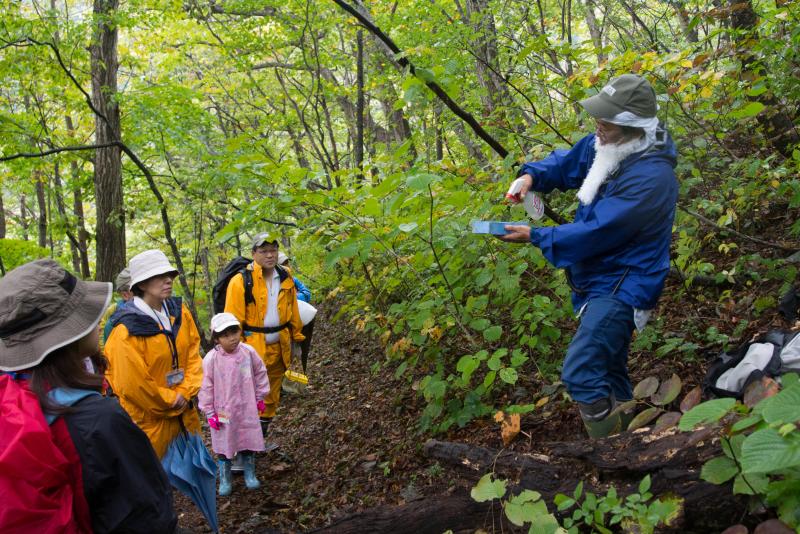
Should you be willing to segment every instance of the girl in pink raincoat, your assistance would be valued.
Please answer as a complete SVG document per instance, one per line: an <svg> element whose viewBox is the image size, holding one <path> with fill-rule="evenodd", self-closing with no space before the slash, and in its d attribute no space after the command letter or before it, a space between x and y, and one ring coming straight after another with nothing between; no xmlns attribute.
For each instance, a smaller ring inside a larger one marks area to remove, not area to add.
<svg viewBox="0 0 800 534"><path fill-rule="evenodd" d="M230 495L232 488L231 460L238 452L243 459L245 483L248 489L255 489L261 486L255 475L255 463L254 452L264 451L264 439L259 420L259 412L264 410L264 398L270 390L266 367L253 347L241 342L241 329L239 321L230 313L215 314L211 321L212 340L217 344L203 359L203 380L198 397L199 409L205 413L211 428L212 448L219 458L220 483L218 495L225 496Z"/></svg>

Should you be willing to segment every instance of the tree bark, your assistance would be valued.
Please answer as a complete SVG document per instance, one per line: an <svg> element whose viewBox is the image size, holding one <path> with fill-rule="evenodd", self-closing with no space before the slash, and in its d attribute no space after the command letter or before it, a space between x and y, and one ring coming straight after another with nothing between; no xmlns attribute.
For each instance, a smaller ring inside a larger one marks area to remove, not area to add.
<svg viewBox="0 0 800 534"><path fill-rule="evenodd" d="M763 129L769 143L786 158L791 158L793 147L800 142L800 133L781 102L777 99L773 92L770 90L750 99L764 105L765 109L756 116L757 120ZM757 57L752 52L750 41L759 39L757 29L758 17L753 8L751 0L728 0L731 12L730 20L732 28L739 31L734 34L737 54L742 66L742 77L746 79L754 79L762 75L764 69ZM768 75L764 79L768 86L772 86Z"/></svg>
<svg viewBox="0 0 800 534"><path fill-rule="evenodd" d="M0 239L4 239L6 236L6 219L3 200L3 196L2 187L0 187Z"/></svg>
<svg viewBox="0 0 800 534"><path fill-rule="evenodd" d="M364 68L363 45L363 30L359 29L357 32L357 79L356 83L357 87L356 118L356 134L354 142L355 166L359 180L363 182L364 176L363 172L364 140L364 106L365 102L364 93Z"/></svg>
<svg viewBox="0 0 800 534"><path fill-rule="evenodd" d="M96 280L112 282L126 264L125 218L124 214L121 166L121 152L119 147L96 149L94 160L94 181L97 217L96 236ZM94 0L93 6L95 29L91 49L92 104L103 116L95 116L95 137L97 145L121 140L119 107L116 101L118 60L117 53L118 30L112 19L118 7L118 0Z"/></svg>
<svg viewBox="0 0 800 534"><path fill-rule="evenodd" d="M71 255L73 271L76 273L81 273L81 261L78 241L72 228L71 222L67 213L63 195L63 189L60 174L60 168L59 163L57 160L54 165L53 180L53 190L55 198L57 211L63 223L66 235L68 239Z"/></svg>
<svg viewBox="0 0 800 534"><path fill-rule="evenodd" d="M585 0L584 3L585 18L590 34L591 38L596 50L597 60L598 66L606 60L606 56L603 50L602 30L598 24L595 13L595 4L594 0Z"/></svg>
<svg viewBox="0 0 800 534"><path fill-rule="evenodd" d="M44 174L38 170L34 170L33 175L35 182L35 186L38 210L37 222L38 236L38 246L45 249L47 245L47 231L48 227L47 210L47 206L45 192Z"/></svg>
<svg viewBox="0 0 800 534"><path fill-rule="evenodd" d="M26 200L26 196L24 193L20 195L20 224L22 231L22 236L23 240L28 241L29 239L28 230L29 226L26 212L27 210Z"/></svg>

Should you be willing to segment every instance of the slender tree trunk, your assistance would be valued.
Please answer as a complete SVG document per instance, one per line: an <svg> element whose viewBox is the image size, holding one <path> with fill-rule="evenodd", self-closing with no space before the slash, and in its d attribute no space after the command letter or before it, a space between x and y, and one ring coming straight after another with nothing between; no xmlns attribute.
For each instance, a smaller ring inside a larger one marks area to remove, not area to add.
<svg viewBox="0 0 800 534"><path fill-rule="evenodd" d="M65 230L69 243L71 254L73 270L76 273L81 273L81 262L79 249L79 245L67 213L63 195L63 189L60 174L60 167L57 160L54 165L53 182L53 190L56 202L56 207L60 217L63 222Z"/></svg>
<svg viewBox="0 0 800 534"><path fill-rule="evenodd" d="M97 257L96 280L113 281L126 264L125 220L123 206L123 194L121 168L121 151L117 146L95 150L94 179L97 216L96 241ZM91 47L92 97L93 106L104 116L95 116L96 142L100 144L121 140L119 106L116 102L118 61L117 52L118 31L114 22L110 20L115 15L119 0L94 0L95 33Z"/></svg>
<svg viewBox="0 0 800 534"><path fill-rule="evenodd" d="M89 280L91 276L88 253L89 232L86 230L83 203L82 189L80 179L80 170L77 162L73 158L70 163L70 170L72 178L73 208L73 213L76 219L77 243L80 259L80 271L81 275L84 280ZM70 115L65 115L65 122L70 138L75 139L75 129Z"/></svg>
<svg viewBox="0 0 800 534"><path fill-rule="evenodd" d="M3 198L2 186L0 184L0 239L4 239L6 235L6 219L4 207Z"/></svg>
<svg viewBox="0 0 800 534"><path fill-rule="evenodd" d="M684 35L688 42L693 43L697 43L699 40L698 33L696 27L690 27L691 18L687 11L685 3L681 0L669 0L669 2L676 14L679 24Z"/></svg>
<svg viewBox="0 0 800 534"><path fill-rule="evenodd" d="M33 174L35 182L36 195L38 210L37 224L38 232L38 246L42 248L47 248L47 230L48 226L47 211L47 206L45 192L44 174L37 170Z"/></svg>
<svg viewBox="0 0 800 534"><path fill-rule="evenodd" d="M363 30L359 29L357 32L357 92L356 115L356 131L354 151L355 153L355 166L357 170L359 180L363 181L364 177L363 173L364 127L364 78L363 43Z"/></svg>
<svg viewBox="0 0 800 534"><path fill-rule="evenodd" d="M29 239L28 230L29 226L27 216L27 204L26 206L27 199L25 194L20 195L20 225L22 229L22 234L23 240L28 241Z"/></svg>
<svg viewBox="0 0 800 534"><path fill-rule="evenodd" d="M595 4L594 0L584 0L584 7L586 22L593 43L596 50L598 66L606 60L606 56L602 49L603 49L602 31L597 21L594 9L595 9Z"/></svg>

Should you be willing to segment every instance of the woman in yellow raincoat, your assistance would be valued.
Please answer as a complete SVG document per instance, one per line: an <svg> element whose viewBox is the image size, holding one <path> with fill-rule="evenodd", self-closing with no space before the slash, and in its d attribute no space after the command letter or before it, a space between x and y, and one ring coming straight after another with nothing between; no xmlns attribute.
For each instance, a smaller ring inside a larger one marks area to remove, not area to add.
<svg viewBox="0 0 800 534"><path fill-rule="evenodd" d="M179 297L172 297L172 282L177 272L160 250L148 250L132 258L130 264L132 293L136 296L128 305L118 310L111 318L112 330L105 346L105 355L109 361L108 380L121 405L149 438L159 458L163 457L171 443L183 428L194 433L200 433L200 422L193 400L199 391L202 380L202 361L200 355L200 336L191 314Z"/></svg>

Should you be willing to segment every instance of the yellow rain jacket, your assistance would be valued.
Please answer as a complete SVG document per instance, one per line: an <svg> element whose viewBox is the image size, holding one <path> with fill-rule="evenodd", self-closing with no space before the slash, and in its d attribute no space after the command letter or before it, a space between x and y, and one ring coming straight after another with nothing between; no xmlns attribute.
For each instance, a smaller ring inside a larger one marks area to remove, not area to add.
<svg viewBox="0 0 800 534"><path fill-rule="evenodd" d="M290 271L282 267L276 267L281 283L278 298L278 312L280 324L289 323L288 327L279 331L279 342L267 346L264 333L250 331L243 325L245 342L255 348L267 368L270 385L270 392L265 400L266 408L261 417L274 417L279 403L283 376L291 361L291 341L300 342L306 338L301 332L302 324L298 308L296 288ZM268 296L266 285L261 267L254 262L246 267L252 275L253 281L252 294L255 302L246 303L243 274L235 274L229 282L226 293L225 312L231 313L244 325L263 327L267 312Z"/></svg>
<svg viewBox="0 0 800 534"><path fill-rule="evenodd" d="M112 316L113 328L103 350L109 362L107 378L121 405L149 438L159 458L163 457L171 443L181 430L180 418L188 432L200 433L200 421L193 402L181 410L172 407L179 393L189 402L197 396L202 382L202 360L200 356L200 337L195 323L188 309L179 298L170 298L165 301L175 335L177 362L173 362L172 340L157 321L142 312L133 304L123 307ZM183 380L178 384L168 387L167 374L177 369L183 369Z"/></svg>

